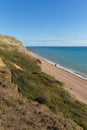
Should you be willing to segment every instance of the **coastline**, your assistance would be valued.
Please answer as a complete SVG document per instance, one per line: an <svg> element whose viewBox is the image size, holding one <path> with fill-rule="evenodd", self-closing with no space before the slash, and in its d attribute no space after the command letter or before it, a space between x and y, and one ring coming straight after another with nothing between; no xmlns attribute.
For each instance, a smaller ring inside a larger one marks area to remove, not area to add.
<svg viewBox="0 0 87 130"><path fill-rule="evenodd" d="M57 67L64 70L65 71L69 72L70 73L79 77L80 78L87 80L87 77L85 75L75 71L76 70L72 70L62 66L59 64L45 58L41 56L36 53L35 53L31 50L29 50L34 56L42 59L48 62L53 65L57 64L56 65L56 67Z"/></svg>
<svg viewBox="0 0 87 130"><path fill-rule="evenodd" d="M41 64L40 65L41 69L44 73L48 73L46 74L53 76L56 80L60 80L59 81L64 83L64 86L63 87L70 92L71 95L80 101L87 104L87 78L82 76L81 75L74 72L57 64L56 65L55 67L55 63L50 61L45 58L42 57L37 54L36 54L33 52L28 50L28 52L31 56L36 58L40 60L41 60Z"/></svg>
<svg viewBox="0 0 87 130"><path fill-rule="evenodd" d="M57 67L64 70L65 71L66 71L79 77L83 79L87 80L87 78L84 74L84 77L82 73L81 75L80 73L75 71L62 66L49 60L45 58L38 55L36 56L38 56L45 60L51 64L55 65L56 64L56 68Z"/></svg>

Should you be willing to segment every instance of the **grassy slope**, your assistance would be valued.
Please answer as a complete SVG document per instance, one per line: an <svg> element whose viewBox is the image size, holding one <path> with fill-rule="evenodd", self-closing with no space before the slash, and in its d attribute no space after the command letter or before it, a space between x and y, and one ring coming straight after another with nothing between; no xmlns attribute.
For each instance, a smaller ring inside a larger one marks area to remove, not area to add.
<svg viewBox="0 0 87 130"><path fill-rule="evenodd" d="M0 56L2 57L4 61L11 70L12 74L12 81L18 85L19 92L20 92L28 98L33 100L37 100L39 103L43 103L47 105L51 110L57 113L57 111L61 111L65 117L73 119L76 122L86 130L87 130L87 106L77 101L70 96L62 87L62 83L61 83L57 81L53 78L41 72L41 71L38 65L38 60L30 57L28 55L17 52L17 54L15 51L3 50L0 49ZM23 70L16 69L13 63L15 63L20 66Z"/></svg>

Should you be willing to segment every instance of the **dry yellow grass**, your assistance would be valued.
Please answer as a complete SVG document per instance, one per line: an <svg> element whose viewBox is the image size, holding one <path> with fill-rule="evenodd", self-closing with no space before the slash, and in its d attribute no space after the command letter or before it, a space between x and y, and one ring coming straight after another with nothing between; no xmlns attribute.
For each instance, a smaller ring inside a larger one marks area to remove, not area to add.
<svg viewBox="0 0 87 130"><path fill-rule="evenodd" d="M20 66L15 63L12 64L17 68L15 69L23 70Z"/></svg>
<svg viewBox="0 0 87 130"><path fill-rule="evenodd" d="M0 67L5 67L6 66L4 62L3 63L1 56L0 59Z"/></svg>

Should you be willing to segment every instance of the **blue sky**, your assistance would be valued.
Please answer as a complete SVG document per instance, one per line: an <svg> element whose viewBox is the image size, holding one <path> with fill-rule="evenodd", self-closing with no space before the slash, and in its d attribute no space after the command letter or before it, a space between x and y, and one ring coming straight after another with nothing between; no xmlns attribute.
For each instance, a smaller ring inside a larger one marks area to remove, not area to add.
<svg viewBox="0 0 87 130"><path fill-rule="evenodd" d="M3 34L13 36L21 40L26 46L31 45L31 46L36 45L34 46L41 45L45 45L50 46L48 45L55 46L53 45L59 46L63 46L82 45L87 45L87 0L0 0L0 34Z"/></svg>

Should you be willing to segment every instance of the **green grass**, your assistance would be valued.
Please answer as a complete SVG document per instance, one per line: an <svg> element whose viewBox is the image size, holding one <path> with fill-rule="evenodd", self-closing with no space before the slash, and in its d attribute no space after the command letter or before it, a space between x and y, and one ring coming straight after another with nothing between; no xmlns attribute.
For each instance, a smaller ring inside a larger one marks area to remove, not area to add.
<svg viewBox="0 0 87 130"><path fill-rule="evenodd" d="M47 75L48 74L43 73L38 65L38 63L40 63L41 62L37 59L32 58L25 54L20 53L15 51L3 50L0 49L0 55L3 59L6 64L10 69L12 74L12 82L13 82L18 85L19 93L20 91L23 95L32 100L38 101L40 103L46 104L52 111L56 113L59 111L63 114L64 117L69 118L73 120L78 124L84 128L84 130L87 130L87 105L84 104L72 98L69 93L65 90L63 89L62 84L61 82L57 81L52 77ZM15 68L15 66L11 63L15 63L20 66L23 70L19 70Z"/></svg>

